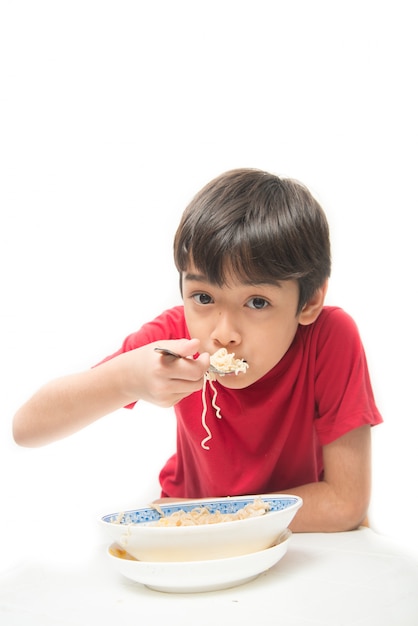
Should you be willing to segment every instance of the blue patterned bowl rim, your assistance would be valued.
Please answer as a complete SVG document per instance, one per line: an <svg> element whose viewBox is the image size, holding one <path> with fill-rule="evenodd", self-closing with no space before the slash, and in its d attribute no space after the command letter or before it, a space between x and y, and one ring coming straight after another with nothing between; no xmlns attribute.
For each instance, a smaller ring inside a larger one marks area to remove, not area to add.
<svg viewBox="0 0 418 626"><path fill-rule="evenodd" d="M197 507L206 507L210 513L214 513L218 511L223 514L235 513L248 504L254 502L254 499L259 497L270 505L270 510L265 514L281 511L297 505L298 507L303 503L300 497L291 495L281 496L259 495L261 496L245 496L203 500L164 504L159 502L159 506L166 516L179 511L183 511L188 512ZM147 507L123 512L118 512L105 515L100 519L105 523L117 523L121 525L136 524L147 524L158 521L161 516L157 510L151 507Z"/></svg>

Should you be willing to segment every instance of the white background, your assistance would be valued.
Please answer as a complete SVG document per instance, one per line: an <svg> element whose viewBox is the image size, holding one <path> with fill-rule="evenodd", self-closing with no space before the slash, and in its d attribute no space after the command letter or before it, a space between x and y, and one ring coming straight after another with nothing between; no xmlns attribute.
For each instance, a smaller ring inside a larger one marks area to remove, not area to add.
<svg viewBox="0 0 418 626"><path fill-rule="evenodd" d="M144 404L130 412L122 409L70 438L40 449L17 448L10 435L13 412L43 383L55 377L87 368L118 348L123 338L162 310L180 302L172 256L172 238L183 208L204 183L227 169L248 165L303 180L321 202L329 217L333 243L333 272L327 303L342 306L356 319L366 348L376 399L386 422L373 430L374 490L370 516L373 527L416 550L417 415L416 228L417 117L416 62L418 51L413 1L311 1L227 0L159 2L74 0L70 2L2 0L0 7L0 241L1 282L0 333L1 349L0 474L1 566L32 556L67 561L82 559L101 538L96 518L103 513L143 505L159 494L158 470L175 448L173 412Z"/></svg>

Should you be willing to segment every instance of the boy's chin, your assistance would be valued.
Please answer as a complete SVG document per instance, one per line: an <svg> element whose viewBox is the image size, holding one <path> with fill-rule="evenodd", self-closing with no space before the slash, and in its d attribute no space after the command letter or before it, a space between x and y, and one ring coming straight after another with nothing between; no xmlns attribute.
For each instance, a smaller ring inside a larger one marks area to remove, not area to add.
<svg viewBox="0 0 418 626"><path fill-rule="evenodd" d="M247 374L243 373L237 374L230 374L223 376L217 376L216 381L226 388L231 389L243 389L251 385L255 381L250 378Z"/></svg>

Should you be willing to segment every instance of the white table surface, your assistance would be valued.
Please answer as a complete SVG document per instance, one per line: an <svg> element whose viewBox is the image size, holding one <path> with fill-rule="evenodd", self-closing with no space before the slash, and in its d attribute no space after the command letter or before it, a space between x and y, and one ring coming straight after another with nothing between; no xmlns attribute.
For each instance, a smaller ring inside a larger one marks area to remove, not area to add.
<svg viewBox="0 0 418 626"><path fill-rule="evenodd" d="M15 564L0 574L0 626L85 626L143 624L147 622L183 626L245 625L326 626L418 626L418 559L410 556L392 541L366 528L347 533L325 534L293 534L287 554L274 567L251 582L227 590L193 594L175 594L157 592L123 577L111 567L106 551L107 544L100 545L84 562L62 565L34 560Z"/></svg>

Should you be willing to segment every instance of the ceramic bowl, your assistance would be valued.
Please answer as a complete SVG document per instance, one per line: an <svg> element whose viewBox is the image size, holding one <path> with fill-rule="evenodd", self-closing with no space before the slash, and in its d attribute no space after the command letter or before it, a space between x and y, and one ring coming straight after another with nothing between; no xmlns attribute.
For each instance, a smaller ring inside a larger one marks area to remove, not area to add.
<svg viewBox="0 0 418 626"><path fill-rule="evenodd" d="M196 561L229 558L264 550L274 546L282 532L286 529L303 503L300 497L293 495L269 494L171 502L158 504L165 517L180 511L189 512L197 507L205 507L210 513L233 514L260 497L270 508L264 515L231 521L223 521L219 523L187 526L160 526L156 525L161 515L154 507L111 513L99 519L109 538L136 559L153 562Z"/></svg>

